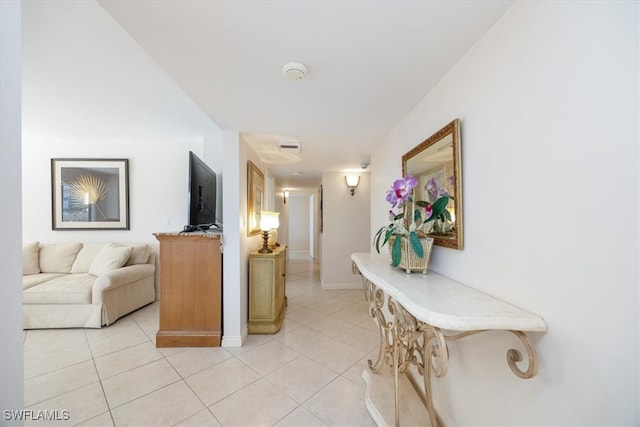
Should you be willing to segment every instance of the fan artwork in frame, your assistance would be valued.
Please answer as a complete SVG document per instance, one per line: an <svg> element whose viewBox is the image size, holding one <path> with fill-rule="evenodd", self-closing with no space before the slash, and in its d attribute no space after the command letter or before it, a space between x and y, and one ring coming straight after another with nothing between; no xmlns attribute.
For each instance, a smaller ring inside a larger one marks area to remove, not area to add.
<svg viewBox="0 0 640 427"><path fill-rule="evenodd" d="M115 230L129 230L128 159L73 159L57 158L51 160L52 186L52 230Z"/></svg>

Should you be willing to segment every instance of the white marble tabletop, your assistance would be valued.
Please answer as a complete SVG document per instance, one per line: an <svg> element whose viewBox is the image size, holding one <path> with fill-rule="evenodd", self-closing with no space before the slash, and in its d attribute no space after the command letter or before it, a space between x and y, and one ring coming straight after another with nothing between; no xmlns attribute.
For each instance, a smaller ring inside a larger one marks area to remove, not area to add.
<svg viewBox="0 0 640 427"><path fill-rule="evenodd" d="M357 266L362 275L398 302L416 318L438 328L455 331L468 331L489 329L545 332L546 324L540 316L496 298L431 271L426 274L418 273L407 274L402 269L393 269L389 264L389 254L361 253L353 253L351 258Z"/></svg>

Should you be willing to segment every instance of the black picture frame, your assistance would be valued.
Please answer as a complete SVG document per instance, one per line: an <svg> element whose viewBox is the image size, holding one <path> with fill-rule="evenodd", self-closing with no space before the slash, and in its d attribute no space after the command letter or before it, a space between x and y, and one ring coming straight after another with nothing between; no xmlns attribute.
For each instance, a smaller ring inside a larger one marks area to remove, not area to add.
<svg viewBox="0 0 640 427"><path fill-rule="evenodd" d="M51 158L52 230L129 230L129 186L128 159Z"/></svg>

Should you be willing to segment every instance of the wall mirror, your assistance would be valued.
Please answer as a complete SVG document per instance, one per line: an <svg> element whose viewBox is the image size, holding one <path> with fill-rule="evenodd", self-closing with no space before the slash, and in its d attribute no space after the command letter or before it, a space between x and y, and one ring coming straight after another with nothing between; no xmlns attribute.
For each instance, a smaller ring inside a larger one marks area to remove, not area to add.
<svg viewBox="0 0 640 427"><path fill-rule="evenodd" d="M419 183L414 191L418 193L414 195L416 200L434 201L425 188L429 182L437 184L438 188L444 188L452 198L447 206L452 221L438 221L429 235L434 238L434 245L463 250L462 180L459 119L455 119L417 146L402 156L402 166L403 176L410 174L417 178Z"/></svg>

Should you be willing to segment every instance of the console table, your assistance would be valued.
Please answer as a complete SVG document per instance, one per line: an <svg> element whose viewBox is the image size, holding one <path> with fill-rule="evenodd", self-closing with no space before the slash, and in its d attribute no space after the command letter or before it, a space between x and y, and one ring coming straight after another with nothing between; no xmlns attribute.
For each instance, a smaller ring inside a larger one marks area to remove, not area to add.
<svg viewBox="0 0 640 427"><path fill-rule="evenodd" d="M508 365L516 376L526 379L535 376L538 368L536 352L526 332L546 332L546 324L540 316L500 300L431 271L426 274L410 274L390 267L388 255L369 253L355 253L351 255L354 274L361 274L366 298L370 305L370 314L379 325L380 345L377 361L368 360L371 371L378 372L386 365L392 368L394 379L395 411L395 423L399 426L399 373L405 373L409 366L415 366L423 378L426 404L431 426L436 427L439 422L434 406L431 388L431 376L441 377L446 374L449 356L447 343L489 330L504 330L515 335L523 345L527 355L528 365L524 371L515 363L523 360L522 353L516 349L508 349L506 356ZM372 402L366 401L369 412L376 418Z"/></svg>
<svg viewBox="0 0 640 427"><path fill-rule="evenodd" d="M192 233L153 233L160 244L159 283L159 329L156 335L156 347L219 347L222 334L222 233L196 232Z"/></svg>

